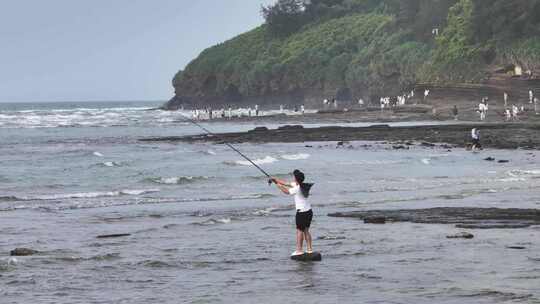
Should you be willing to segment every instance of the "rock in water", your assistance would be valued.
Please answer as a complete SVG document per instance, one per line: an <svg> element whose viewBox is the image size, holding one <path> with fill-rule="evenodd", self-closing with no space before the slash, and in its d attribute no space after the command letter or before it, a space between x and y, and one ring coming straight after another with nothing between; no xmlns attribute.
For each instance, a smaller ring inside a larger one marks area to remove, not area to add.
<svg viewBox="0 0 540 304"><path fill-rule="evenodd" d="M132 235L128 233L124 233L126 234L116 234L102 235L98 235L97 238L113 238L126 237Z"/></svg>
<svg viewBox="0 0 540 304"><path fill-rule="evenodd" d="M253 129L248 131L248 133L259 132L265 132L269 130L268 128L263 126L264 127L256 127Z"/></svg>
<svg viewBox="0 0 540 304"><path fill-rule="evenodd" d="M17 248L13 250L10 253L11 256L28 256L33 255L39 253L38 251L32 249L26 248Z"/></svg>
<svg viewBox="0 0 540 304"><path fill-rule="evenodd" d="M474 238L474 235L470 233L466 232L462 232L454 235L450 235L446 237L448 238L451 239L461 238L466 239L470 239Z"/></svg>
<svg viewBox="0 0 540 304"><path fill-rule="evenodd" d="M378 216L376 217L369 217L364 219L364 223L369 224L385 224L386 222L386 218L383 216Z"/></svg>
<svg viewBox="0 0 540 304"><path fill-rule="evenodd" d="M523 246L507 246L506 248L511 249L513 249L522 250L527 248Z"/></svg>
<svg viewBox="0 0 540 304"><path fill-rule="evenodd" d="M297 261L309 262L310 261L320 261L322 260L322 256L321 253L317 252L312 252L314 253L305 253L301 255L299 255L291 256L291 259Z"/></svg>

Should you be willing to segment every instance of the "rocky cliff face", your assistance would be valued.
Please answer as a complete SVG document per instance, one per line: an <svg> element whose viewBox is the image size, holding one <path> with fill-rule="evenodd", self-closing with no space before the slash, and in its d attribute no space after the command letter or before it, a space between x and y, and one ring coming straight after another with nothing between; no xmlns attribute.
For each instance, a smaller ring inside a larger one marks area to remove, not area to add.
<svg viewBox="0 0 540 304"><path fill-rule="evenodd" d="M284 36L276 36L269 23L204 51L183 70L174 77L175 96L164 106L169 109L176 109L182 106L195 107L257 104L261 106L297 105L320 106L322 100L335 98L345 103L360 99L377 101L380 96L396 96L415 88L420 89L428 87L436 88L440 98L464 98L476 100L482 95L498 96L504 92L526 99L528 90L538 88L537 75L540 75L540 35L532 24L540 24L540 0L520 0L513 6L502 0L493 0L489 5L483 0L418 0L400 1L337 0L333 1L311 1L304 13L305 24L298 29ZM500 25L502 19L506 26Z"/></svg>

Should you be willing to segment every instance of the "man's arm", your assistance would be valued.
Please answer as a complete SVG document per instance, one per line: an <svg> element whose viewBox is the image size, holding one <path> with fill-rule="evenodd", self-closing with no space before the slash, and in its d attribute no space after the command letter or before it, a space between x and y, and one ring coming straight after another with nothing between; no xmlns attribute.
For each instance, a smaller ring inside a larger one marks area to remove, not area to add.
<svg viewBox="0 0 540 304"><path fill-rule="evenodd" d="M273 177L273 178L270 179L277 185L281 185L284 186L291 188L292 186L291 184L286 181L278 179Z"/></svg>
<svg viewBox="0 0 540 304"><path fill-rule="evenodd" d="M278 188L279 189L285 194L290 194L290 193L289 189L292 188L292 185L282 180L275 178L270 179L275 183Z"/></svg>

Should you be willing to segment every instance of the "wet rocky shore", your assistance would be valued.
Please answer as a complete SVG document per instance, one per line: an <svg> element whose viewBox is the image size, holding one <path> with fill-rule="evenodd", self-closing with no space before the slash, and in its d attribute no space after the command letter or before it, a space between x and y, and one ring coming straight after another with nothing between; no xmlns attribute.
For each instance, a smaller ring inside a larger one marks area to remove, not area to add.
<svg viewBox="0 0 540 304"><path fill-rule="evenodd" d="M459 207L443 207L441 208L417 209L387 210L372 210L330 213L328 217L355 218L362 220L367 223L378 224L383 224L387 222L408 222L428 224L455 224L457 228L476 229L497 229L524 228L535 225L540 225L540 209L515 209Z"/></svg>
<svg viewBox="0 0 540 304"><path fill-rule="evenodd" d="M467 147L470 143L470 132L472 128L479 128L481 132L481 142L484 148L509 149L540 149L540 124L532 123L465 123L463 124L429 125L392 127L386 124L379 124L366 127L349 127L337 126L306 128L300 125L286 125L273 130L265 127L259 127L247 132L224 133L212 135L201 134L201 135L173 137L152 137L142 138L141 141L148 142L191 142L266 143L282 142L287 143L297 142L352 141L387 141L404 148L408 145L412 145L418 142L425 145L430 145L444 143L456 147Z"/></svg>

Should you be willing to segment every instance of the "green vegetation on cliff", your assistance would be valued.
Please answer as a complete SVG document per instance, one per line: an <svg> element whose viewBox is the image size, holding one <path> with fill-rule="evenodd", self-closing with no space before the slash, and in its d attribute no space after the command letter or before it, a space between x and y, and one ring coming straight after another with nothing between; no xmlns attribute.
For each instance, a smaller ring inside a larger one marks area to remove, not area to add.
<svg viewBox="0 0 540 304"><path fill-rule="evenodd" d="M331 96L341 91L354 96L371 96L395 94L420 82L456 83L482 81L489 66L516 64L528 70L537 70L540 64L540 0L310 0L280 0L274 5L262 9L268 23L204 51L183 70L176 75L173 81L178 96L199 97L209 99L224 97L233 100L241 97L283 94L300 90L320 92Z"/></svg>

